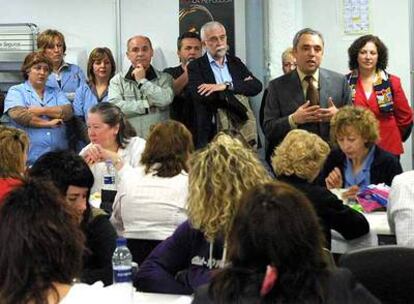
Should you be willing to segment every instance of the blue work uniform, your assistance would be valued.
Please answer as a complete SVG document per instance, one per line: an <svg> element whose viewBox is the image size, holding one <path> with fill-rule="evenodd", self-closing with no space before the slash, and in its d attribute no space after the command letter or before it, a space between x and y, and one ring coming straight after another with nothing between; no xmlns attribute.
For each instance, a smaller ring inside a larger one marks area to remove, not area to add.
<svg viewBox="0 0 414 304"><path fill-rule="evenodd" d="M10 117L10 125L23 130L28 134L30 142L28 157L28 165L30 166L42 155L50 151L68 149L68 143L65 124L51 128L41 128L22 126L12 119ZM18 85L12 86L9 90L5 100L5 104L4 113L7 113L8 110L15 107L23 107L28 108L33 106L44 107L50 107L70 104L64 93L54 88L46 86L44 92L43 101L38 95L34 89L27 80L23 83ZM52 119L46 116L45 115L42 119Z"/></svg>
<svg viewBox="0 0 414 304"><path fill-rule="evenodd" d="M82 117L83 120L86 121L88 112L90 108L100 102L107 102L108 98L108 90L105 91L103 95L99 98L96 91L94 87L86 83L84 83L76 90L75 97L73 104L74 115L77 116Z"/></svg>

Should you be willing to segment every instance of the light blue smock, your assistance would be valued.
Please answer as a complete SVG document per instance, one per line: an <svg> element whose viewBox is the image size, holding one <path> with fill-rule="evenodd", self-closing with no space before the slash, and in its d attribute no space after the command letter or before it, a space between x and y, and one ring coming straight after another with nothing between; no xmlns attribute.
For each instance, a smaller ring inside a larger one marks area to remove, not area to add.
<svg viewBox="0 0 414 304"><path fill-rule="evenodd" d="M86 79L84 74L80 67L74 64L64 63L59 72L60 84L59 84L57 75L51 72L46 83L46 86L52 87L63 91L66 95L70 101L73 101L75 94L76 89L82 84L85 83Z"/></svg>
<svg viewBox="0 0 414 304"><path fill-rule="evenodd" d="M44 128L26 127L19 124L10 118L10 125L23 130L28 134L30 142L28 157L28 165L30 166L42 155L50 151L64 149L68 149L68 143L65 124L52 128ZM29 82L25 81L24 83L13 86L9 89L5 100L4 113L7 113L8 110L15 107L23 107L28 108L32 106L48 107L59 106L67 104L70 104L64 93L54 88L46 86L45 89L43 100L41 100L36 92ZM44 115L43 119L51 119Z"/></svg>
<svg viewBox="0 0 414 304"><path fill-rule="evenodd" d="M104 93L102 98L99 100L96 93L95 89L88 84L84 83L76 90L75 97L73 104L74 115L77 116L82 117L83 120L86 121L88 112L91 107L95 105L99 102L108 102L108 90Z"/></svg>

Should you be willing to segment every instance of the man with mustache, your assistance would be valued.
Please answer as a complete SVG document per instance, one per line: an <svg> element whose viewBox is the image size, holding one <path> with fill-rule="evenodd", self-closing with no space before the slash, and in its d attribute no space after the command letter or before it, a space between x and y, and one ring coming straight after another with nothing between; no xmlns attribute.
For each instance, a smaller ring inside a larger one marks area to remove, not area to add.
<svg viewBox="0 0 414 304"><path fill-rule="evenodd" d="M185 32L177 39L177 54L180 61L180 66L166 68L164 71L173 77L173 85L175 96L170 108L170 118L182 122L191 132L195 137L194 124L194 120L193 122L194 114L193 103L187 91L188 77L188 72L187 67L190 61L201 57L202 48L200 36L194 32Z"/></svg>
<svg viewBox="0 0 414 304"><path fill-rule="evenodd" d="M152 44L149 38L145 36L132 36L127 43L127 50L126 54L132 65L127 72L121 72L117 74L111 79L108 91L108 101L113 103L120 107L140 137L146 138L151 125L169 119L169 105L172 101L174 96L173 89L173 84L171 75L158 71L152 67L151 62L153 55L153 51Z"/></svg>
<svg viewBox="0 0 414 304"><path fill-rule="evenodd" d="M269 84L267 97L265 101L264 112L263 130L268 142L266 156L268 160L276 145L280 143L289 131L296 128L304 129L317 134L327 141L329 140L329 123L333 115L337 112L338 108L351 103L350 89L345 76L320 67L324 51L324 41L321 33L309 28L305 28L296 33L293 42L293 52L297 66L296 70L273 80Z"/></svg>
<svg viewBox="0 0 414 304"><path fill-rule="evenodd" d="M235 95L252 96L256 96L262 89L262 84L246 67L239 58L227 54L228 47L227 42L226 30L222 24L214 20L203 25L200 32L203 47L206 52L203 56L193 61L188 65L189 87L189 92L194 104L194 118L196 130L196 135L194 141L197 148L205 147L217 132L218 126L218 110L223 108L229 115L229 120L236 121L239 126L243 125L247 120L247 116L248 106L241 104Z"/></svg>

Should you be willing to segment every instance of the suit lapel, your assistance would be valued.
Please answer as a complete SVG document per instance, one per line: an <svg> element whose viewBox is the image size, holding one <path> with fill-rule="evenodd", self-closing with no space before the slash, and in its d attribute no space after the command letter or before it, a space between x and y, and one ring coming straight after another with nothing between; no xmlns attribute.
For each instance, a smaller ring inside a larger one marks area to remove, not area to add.
<svg viewBox="0 0 414 304"><path fill-rule="evenodd" d="M327 108L328 106L328 100L329 94L328 89L330 85L330 78L328 73L326 73L324 69L320 68L319 77L319 88L320 100L319 100L321 109L322 108Z"/></svg>
<svg viewBox="0 0 414 304"><path fill-rule="evenodd" d="M288 93L291 97L289 99L295 102L298 106L298 107L304 104L305 102L305 98L299 76L297 72L298 71L293 71L293 72L289 74L290 78L288 81L288 89L289 87Z"/></svg>

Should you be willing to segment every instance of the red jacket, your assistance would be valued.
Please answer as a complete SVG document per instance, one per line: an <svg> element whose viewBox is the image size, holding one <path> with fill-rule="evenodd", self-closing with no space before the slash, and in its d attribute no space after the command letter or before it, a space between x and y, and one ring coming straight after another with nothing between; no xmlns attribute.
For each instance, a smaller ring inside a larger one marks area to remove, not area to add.
<svg viewBox="0 0 414 304"><path fill-rule="evenodd" d="M367 100L360 78L358 78L356 88L354 105L369 108L375 115L379 122L380 139L378 143L378 146L387 151L395 155L401 155L404 151L401 136L402 131L408 126L410 125L413 119L412 112L407 99L402 88L401 83L399 78L393 75L389 75L392 89L394 113L392 114L386 114L380 113L376 98L375 92L373 90L372 92L368 100Z"/></svg>
<svg viewBox="0 0 414 304"><path fill-rule="evenodd" d="M0 204L1 204L5 196L11 191L22 184L22 181L18 179L14 178L0 178Z"/></svg>

